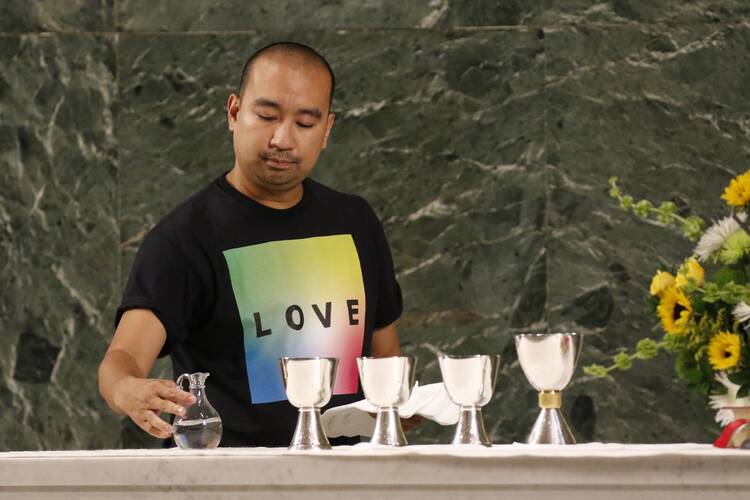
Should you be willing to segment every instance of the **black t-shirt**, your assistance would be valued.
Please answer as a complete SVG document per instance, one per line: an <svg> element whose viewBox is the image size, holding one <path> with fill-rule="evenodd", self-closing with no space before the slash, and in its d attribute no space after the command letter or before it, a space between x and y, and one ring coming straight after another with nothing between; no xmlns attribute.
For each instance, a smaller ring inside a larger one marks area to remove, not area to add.
<svg viewBox="0 0 750 500"><path fill-rule="evenodd" d="M257 203L232 187L223 175L174 209L147 234L135 258L116 321L130 308L150 308L166 327L167 339L159 357L170 355L175 379L180 373L208 372L206 396L222 417L224 431L221 446L288 446L293 433L298 411L286 401L279 365L281 356L316 356L337 357L340 361L331 406L346 404L362 398L355 357L369 355L373 330L391 324L402 312L401 292L394 274L392 259L380 221L364 198L334 191L311 179L303 180L304 193L301 201L289 209L273 209Z"/></svg>

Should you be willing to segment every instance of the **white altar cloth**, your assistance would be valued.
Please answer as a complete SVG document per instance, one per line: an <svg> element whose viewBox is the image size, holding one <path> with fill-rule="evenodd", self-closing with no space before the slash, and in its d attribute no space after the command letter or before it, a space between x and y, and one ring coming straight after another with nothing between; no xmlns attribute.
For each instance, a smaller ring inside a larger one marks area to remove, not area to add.
<svg viewBox="0 0 750 500"><path fill-rule="evenodd" d="M418 445L399 449L376 448L363 444L318 452L291 452L284 449L258 448L228 448L202 451L168 450L115 450L0 453L0 499L73 499L103 498L114 500L129 498L174 499L304 498L308 499L389 498L428 499L468 498L561 499L604 498L611 500L630 498L690 499L694 498L737 499L750 498L750 450L722 450L699 444L635 445L590 443L572 446L496 445L490 448L440 445Z"/></svg>

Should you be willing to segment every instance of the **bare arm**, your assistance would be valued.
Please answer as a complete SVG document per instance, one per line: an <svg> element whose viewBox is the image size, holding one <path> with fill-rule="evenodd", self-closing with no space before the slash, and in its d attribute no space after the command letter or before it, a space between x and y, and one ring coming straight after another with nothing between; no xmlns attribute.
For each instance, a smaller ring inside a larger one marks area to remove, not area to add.
<svg viewBox="0 0 750 500"><path fill-rule="evenodd" d="M373 357L379 357L400 356L401 352L398 339L396 322L394 322L389 325L375 330L374 329L371 347L371 353Z"/></svg>
<svg viewBox="0 0 750 500"><path fill-rule="evenodd" d="M168 423L157 416L161 411L176 414L184 413L183 405L192 403L192 395L177 388L173 380L159 380L147 378L166 339L166 332L161 322L149 309L135 309L124 312L112 341L99 367L99 391L110 407L118 414L123 415L127 414L136 424L150 434L163 439L171 434L171 428Z"/></svg>
<svg viewBox="0 0 750 500"><path fill-rule="evenodd" d="M146 378L152 367L166 339L166 332L160 321L150 310L142 309L134 309L125 312L122 317L111 343L99 367L99 386L100 392L111 408L118 414L125 414L115 401L115 389L122 380L129 377L140 378Z"/></svg>

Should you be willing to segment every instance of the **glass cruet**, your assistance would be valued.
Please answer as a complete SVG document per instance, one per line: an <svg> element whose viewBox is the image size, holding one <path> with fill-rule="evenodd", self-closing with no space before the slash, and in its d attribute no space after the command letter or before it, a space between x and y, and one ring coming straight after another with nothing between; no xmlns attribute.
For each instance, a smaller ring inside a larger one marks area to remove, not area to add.
<svg viewBox="0 0 750 500"><path fill-rule="evenodd" d="M185 381L189 381L189 391L196 399L195 403L185 408L185 415L175 417L173 424L173 439L178 446L183 449L202 449L215 448L219 445L222 435L222 422L220 417L209 401L206 395L205 382L210 373L197 372L192 374L183 374L179 376L176 383L181 390Z"/></svg>

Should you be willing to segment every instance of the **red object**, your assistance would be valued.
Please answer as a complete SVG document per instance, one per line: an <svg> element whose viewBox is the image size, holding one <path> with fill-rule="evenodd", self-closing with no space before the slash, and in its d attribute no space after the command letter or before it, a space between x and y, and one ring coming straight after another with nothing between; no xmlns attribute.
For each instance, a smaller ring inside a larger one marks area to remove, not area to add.
<svg viewBox="0 0 750 500"><path fill-rule="evenodd" d="M713 446L720 448L727 448L734 434L737 430L749 421L745 419L737 419L732 422L726 426L717 439L714 441Z"/></svg>

